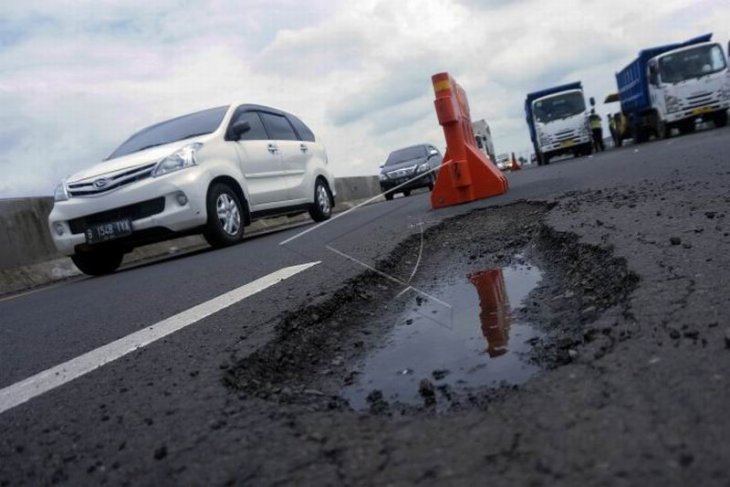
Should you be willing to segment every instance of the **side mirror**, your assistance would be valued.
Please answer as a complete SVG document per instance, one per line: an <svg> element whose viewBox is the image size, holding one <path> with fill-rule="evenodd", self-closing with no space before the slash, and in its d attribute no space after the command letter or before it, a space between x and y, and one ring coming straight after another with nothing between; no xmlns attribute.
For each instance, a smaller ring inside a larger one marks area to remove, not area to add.
<svg viewBox="0 0 730 487"><path fill-rule="evenodd" d="M594 107L595 105L595 99L594 97L590 97L589 101L591 106Z"/></svg>
<svg viewBox="0 0 730 487"><path fill-rule="evenodd" d="M649 80L650 84L654 85L658 85L658 75L657 68L655 64L649 64Z"/></svg>
<svg viewBox="0 0 730 487"><path fill-rule="evenodd" d="M428 156L431 157L439 154L439 152L435 149L430 149L428 153Z"/></svg>
<svg viewBox="0 0 730 487"><path fill-rule="evenodd" d="M236 140L240 139L242 135L251 130L251 124L247 121L238 121L233 124L231 129L234 136L235 136Z"/></svg>

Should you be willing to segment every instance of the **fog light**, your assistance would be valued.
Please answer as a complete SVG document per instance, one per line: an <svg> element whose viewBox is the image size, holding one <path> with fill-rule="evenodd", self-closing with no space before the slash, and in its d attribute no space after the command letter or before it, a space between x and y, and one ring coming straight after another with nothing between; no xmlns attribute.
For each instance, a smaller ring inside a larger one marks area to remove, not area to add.
<svg viewBox="0 0 730 487"><path fill-rule="evenodd" d="M188 200L187 196L183 193L178 193L176 199L177 197L177 201L180 206L183 206L187 204Z"/></svg>
<svg viewBox="0 0 730 487"><path fill-rule="evenodd" d="M55 231L58 236L63 236L64 232L64 225L59 222L55 222L53 225Z"/></svg>

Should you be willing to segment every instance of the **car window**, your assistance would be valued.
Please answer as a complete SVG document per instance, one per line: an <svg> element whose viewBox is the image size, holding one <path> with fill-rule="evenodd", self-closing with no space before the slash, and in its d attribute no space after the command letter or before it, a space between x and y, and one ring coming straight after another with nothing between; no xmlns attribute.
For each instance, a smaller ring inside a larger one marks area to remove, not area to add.
<svg viewBox="0 0 730 487"><path fill-rule="evenodd" d="M296 133L286 117L265 112L260 113L269 136L271 140L298 140Z"/></svg>
<svg viewBox="0 0 730 487"><path fill-rule="evenodd" d="M113 152L106 160L112 159L153 147L170 143L189 138L214 132L220 125L228 109L228 105L186 115L162 122L144 129L133 135Z"/></svg>
<svg viewBox="0 0 730 487"><path fill-rule="evenodd" d="M302 140L311 142L315 142L315 137L313 133L300 119L293 115L289 114L288 117L290 119L291 123L299 134Z"/></svg>
<svg viewBox="0 0 730 487"><path fill-rule="evenodd" d="M250 130L241 135L240 140L267 140L268 136L258 113L253 111L248 111L239 114L232 120L233 124L242 121L248 122L252 126Z"/></svg>
<svg viewBox="0 0 730 487"><path fill-rule="evenodd" d="M425 157L426 153L425 146L415 146L395 151L390 154L386 162L386 165L390 165Z"/></svg>

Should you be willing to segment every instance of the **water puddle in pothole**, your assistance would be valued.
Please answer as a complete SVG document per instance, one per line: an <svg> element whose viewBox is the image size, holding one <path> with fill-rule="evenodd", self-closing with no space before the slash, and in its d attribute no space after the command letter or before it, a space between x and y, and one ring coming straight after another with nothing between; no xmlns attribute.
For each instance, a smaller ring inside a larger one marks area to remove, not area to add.
<svg viewBox="0 0 730 487"><path fill-rule="evenodd" d="M482 271L446 283L426 296L410 292L408 305L385 341L384 345L370 354L359 369L354 383L345 387L341 393L353 409L367 409L368 403L367 397L373 390L381 391L384 401L423 405L425 399L419 391L422 379L428 379L435 387L434 395L446 390L493 385L523 383L539 370L536 366L528 363L524 356L532 346L527 342L541 334L529 324L516 318L514 312L541 280L541 270L529 264L521 263L502 268Z"/></svg>

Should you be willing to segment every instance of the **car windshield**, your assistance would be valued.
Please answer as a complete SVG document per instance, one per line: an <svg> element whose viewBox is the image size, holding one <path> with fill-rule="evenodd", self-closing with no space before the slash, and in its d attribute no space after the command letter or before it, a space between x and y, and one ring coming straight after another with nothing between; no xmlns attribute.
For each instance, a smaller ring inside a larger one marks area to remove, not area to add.
<svg viewBox="0 0 730 487"><path fill-rule="evenodd" d="M663 82L673 84L681 82L689 79L702 77L702 76L723 70L726 66L726 62L721 48L716 44L712 45L706 45L679 52L668 54L660 58L658 62L660 75Z"/></svg>
<svg viewBox="0 0 730 487"><path fill-rule="evenodd" d="M211 133L219 127L228 108L227 105L186 115L162 122L146 128L133 135L113 152L106 160L112 159L153 147L170 143L196 136Z"/></svg>
<svg viewBox="0 0 730 487"><path fill-rule="evenodd" d="M424 157L426 156L426 150L424 146L416 146L414 147L410 147L398 150L391 153L388 158L385 165L392 165Z"/></svg>
<svg viewBox="0 0 730 487"><path fill-rule="evenodd" d="M538 122L545 123L579 114L585 111L585 103L582 92L575 91L534 101L533 108L535 118Z"/></svg>

